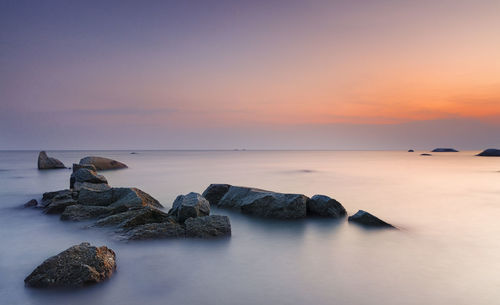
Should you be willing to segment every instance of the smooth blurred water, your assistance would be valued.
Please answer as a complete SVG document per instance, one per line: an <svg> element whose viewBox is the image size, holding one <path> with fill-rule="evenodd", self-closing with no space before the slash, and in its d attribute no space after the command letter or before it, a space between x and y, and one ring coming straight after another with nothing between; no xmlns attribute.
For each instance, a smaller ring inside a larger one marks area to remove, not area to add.
<svg viewBox="0 0 500 305"><path fill-rule="evenodd" d="M36 170L37 152L0 152L0 304L218 304L385 304L497 304L500 294L500 158L473 157L475 152L436 153L431 157L421 157L418 152L288 151L139 151L137 155L124 151L57 151L47 153L69 165L88 155L106 156L125 162L130 169L102 172L112 186L136 186L154 196L168 208L177 195L192 191L201 192L211 183L227 183L309 195L324 194L339 200L351 214L364 209L399 227L400 231L363 229L344 220L314 219L283 221L255 218L224 210L212 209L212 213L230 215L233 233L231 238L215 240L168 240L128 243L117 241L106 230L86 229L84 223L62 223L57 216L43 215L40 210L18 208L31 198L40 198L43 192L68 188L70 169L43 171ZM79 290L63 291L27 289L22 280L46 258L84 240L96 245L106 244L117 252L117 273L108 282Z"/></svg>

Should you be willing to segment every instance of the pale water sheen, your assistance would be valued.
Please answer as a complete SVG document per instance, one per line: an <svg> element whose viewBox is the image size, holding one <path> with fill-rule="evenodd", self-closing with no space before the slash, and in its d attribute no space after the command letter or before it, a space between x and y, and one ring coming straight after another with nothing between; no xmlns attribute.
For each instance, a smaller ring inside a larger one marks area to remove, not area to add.
<svg viewBox="0 0 500 305"><path fill-rule="evenodd" d="M177 195L192 191L201 192L211 183L226 183L264 188L276 191L328 195L340 201L351 214L364 209L399 227L400 231L375 231L348 224L346 220L313 219L282 221L255 218L224 210L212 209L213 213L230 215L233 233L231 238L216 240L169 240L129 243L113 240L108 231L83 228L86 224L61 222L57 216L46 216L36 209L17 208L31 198L39 198L43 192L67 188L71 170L37 171L36 166L37 152L0 152L0 304L187 304L273 304L500 304L500 158L473 157L475 152L436 153L431 157L420 157L419 153L326 151L315 152L287 151L141 151L137 154L121 151L82 152L78 151L48 152L69 165L87 155L100 155L124 161L131 168L124 170L103 172L112 186L136 186L153 195L168 208ZM24 288L23 278L46 258L82 241L111 247L117 254L118 269L112 279L102 284L74 291L48 291Z"/></svg>

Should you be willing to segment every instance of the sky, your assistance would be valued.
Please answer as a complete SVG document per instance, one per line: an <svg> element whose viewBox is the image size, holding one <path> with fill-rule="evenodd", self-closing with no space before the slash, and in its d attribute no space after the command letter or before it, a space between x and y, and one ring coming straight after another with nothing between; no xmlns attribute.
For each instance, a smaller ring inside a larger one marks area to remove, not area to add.
<svg viewBox="0 0 500 305"><path fill-rule="evenodd" d="M500 147L500 0L334 1L55 1L0 0L0 149L368 149L429 149L440 146L479 150L490 147Z"/></svg>

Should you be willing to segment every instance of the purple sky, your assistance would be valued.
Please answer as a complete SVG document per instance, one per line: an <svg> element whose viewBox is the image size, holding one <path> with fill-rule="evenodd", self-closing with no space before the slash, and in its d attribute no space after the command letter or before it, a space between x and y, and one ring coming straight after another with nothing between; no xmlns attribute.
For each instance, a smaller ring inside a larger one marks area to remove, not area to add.
<svg viewBox="0 0 500 305"><path fill-rule="evenodd" d="M386 149L429 149L438 146L449 146L461 149L480 149L500 146L500 1L471 1L159 1L17 1L1 0L0 5L0 149Z"/></svg>

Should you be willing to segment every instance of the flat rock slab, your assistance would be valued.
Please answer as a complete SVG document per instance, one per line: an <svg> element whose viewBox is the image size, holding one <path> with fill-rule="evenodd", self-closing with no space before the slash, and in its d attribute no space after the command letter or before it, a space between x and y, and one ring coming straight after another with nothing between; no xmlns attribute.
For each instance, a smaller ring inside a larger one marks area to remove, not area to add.
<svg viewBox="0 0 500 305"><path fill-rule="evenodd" d="M101 282L107 279L112 275L116 268L115 255L114 251L105 246L99 247L92 246L88 243L81 243L47 259L32 272L24 281L27 287L44 288L54 288L58 287L75 288L97 283Z"/></svg>
<svg viewBox="0 0 500 305"><path fill-rule="evenodd" d="M459 151L453 148L437 148L431 151L434 152L457 152Z"/></svg>
<svg viewBox="0 0 500 305"><path fill-rule="evenodd" d="M394 229L396 228L392 225L367 212L360 209L357 213L349 217L347 221L355 223L368 227L379 228L390 228Z"/></svg>
<svg viewBox="0 0 500 305"><path fill-rule="evenodd" d="M218 207L227 208L234 208L239 209L243 213L258 216L272 218L289 219L304 218L307 214L307 202L309 198L301 194L290 194L280 193L253 188L236 186L231 186L227 192L218 203Z"/></svg>
<svg viewBox="0 0 500 305"><path fill-rule="evenodd" d="M128 166L121 162L111 159L103 157L93 156L89 156L84 158L83 158L78 162L82 165L90 164L94 166L98 170L104 170L119 169L128 168Z"/></svg>

